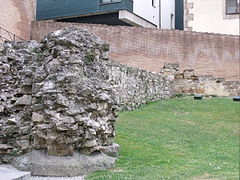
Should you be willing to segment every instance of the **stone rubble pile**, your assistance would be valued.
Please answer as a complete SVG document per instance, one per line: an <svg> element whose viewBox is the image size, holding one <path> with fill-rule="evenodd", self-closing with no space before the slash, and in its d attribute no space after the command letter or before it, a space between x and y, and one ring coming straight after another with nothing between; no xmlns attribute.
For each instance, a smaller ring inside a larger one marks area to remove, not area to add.
<svg viewBox="0 0 240 180"><path fill-rule="evenodd" d="M0 159L2 163L8 163L15 157L23 154L32 150L46 150L48 155L59 156L73 155L75 150L83 154L90 154L96 151L108 152L108 150L114 147L114 151L110 154L116 156L119 146L113 143L114 133L114 126L117 116L117 112L115 97L112 90L108 84L109 76L107 66L102 62L107 60L108 45L97 37L90 33L84 30L76 28L70 28L49 34L40 44L34 41L18 43L6 43L3 50L1 51L0 60L1 99L0 104Z"/></svg>
<svg viewBox="0 0 240 180"><path fill-rule="evenodd" d="M48 35L42 42L41 48L42 56L42 61L34 61L31 67L35 67L34 71L32 93L33 102L32 105L32 121L34 126L32 130L33 140L33 149L47 149L48 154L57 156L72 155L75 149L85 154L89 154L97 150L101 146L108 146L113 144L114 130L114 125L117 116L115 105L114 95L109 87L107 82L109 75L106 66L101 62L104 61L104 54L108 49L108 45L95 36L85 31L77 29L70 29L63 31L57 31Z"/></svg>

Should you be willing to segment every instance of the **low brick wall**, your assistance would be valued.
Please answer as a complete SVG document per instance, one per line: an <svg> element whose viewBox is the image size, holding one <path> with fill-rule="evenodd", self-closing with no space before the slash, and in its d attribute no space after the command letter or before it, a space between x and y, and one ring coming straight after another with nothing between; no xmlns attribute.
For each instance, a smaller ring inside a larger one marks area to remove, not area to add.
<svg viewBox="0 0 240 180"><path fill-rule="evenodd" d="M198 75L212 75L219 78L223 77L227 80L240 80L240 67L239 36L192 32L180 31L164 30L145 28L134 27L116 26L96 25L90 24L62 23L46 21L34 21L32 24L32 31L31 38L40 41L49 32L71 26L78 26L89 30L93 32L98 36L106 41L110 44L110 59L116 61L132 66L141 68L158 73L165 63L178 63L180 66L180 70L189 69L195 69L195 73Z"/></svg>

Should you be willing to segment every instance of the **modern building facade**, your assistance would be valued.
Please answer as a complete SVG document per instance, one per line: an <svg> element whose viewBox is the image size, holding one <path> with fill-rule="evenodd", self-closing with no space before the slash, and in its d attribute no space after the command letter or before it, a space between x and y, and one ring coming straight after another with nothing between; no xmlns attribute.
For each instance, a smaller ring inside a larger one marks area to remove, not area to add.
<svg viewBox="0 0 240 180"><path fill-rule="evenodd" d="M165 29L175 29L175 1L177 0L160 0L160 20L161 18L160 23L161 23L160 28Z"/></svg>
<svg viewBox="0 0 240 180"><path fill-rule="evenodd" d="M185 30L201 32L206 32L226 34L235 35L239 35L240 31L240 0L184 0L184 28Z"/></svg>
<svg viewBox="0 0 240 180"><path fill-rule="evenodd" d="M56 21L71 22L89 23L93 23L113 25L122 25L137 26L155 28L170 28L174 29L175 25L175 0L90 0L51 0L37 0L36 20L45 20L52 19Z"/></svg>

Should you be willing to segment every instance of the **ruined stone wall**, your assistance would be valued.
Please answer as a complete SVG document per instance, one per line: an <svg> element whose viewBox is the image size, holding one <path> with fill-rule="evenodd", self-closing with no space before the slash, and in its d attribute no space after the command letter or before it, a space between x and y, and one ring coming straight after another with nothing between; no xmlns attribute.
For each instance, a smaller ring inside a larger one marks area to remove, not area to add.
<svg viewBox="0 0 240 180"><path fill-rule="evenodd" d="M94 35L84 30L77 28L68 28L51 33L39 43L35 41L30 42L6 43L0 52L0 159L2 163L11 162L13 158L33 150L45 150L50 155L58 156L73 155L74 151L87 154L99 151L112 155L116 155L118 146L113 143L115 132L114 124L117 118L117 110L132 110L145 103L182 94L189 94L198 93L208 95L228 96L239 95L240 89L240 82L227 81L209 76L197 76L192 69L185 69L182 74L178 64L165 64L160 73L153 73L149 71L132 67L108 60L109 45Z"/></svg>
<svg viewBox="0 0 240 180"><path fill-rule="evenodd" d="M153 73L149 71L142 69L128 66L117 62L111 61L105 61L106 64L109 70L109 81L116 96L116 100L120 110L131 110L136 108L143 104L154 101L171 97L174 95L173 88L173 82L164 75L159 73Z"/></svg>
<svg viewBox="0 0 240 180"><path fill-rule="evenodd" d="M30 40L31 21L35 20L35 18L36 0L1 0L0 3L0 10L1 8L0 15L0 25L1 27L6 29L11 32L26 40ZM4 36L4 37L8 38L8 34L7 34L2 31L0 35Z"/></svg>
<svg viewBox="0 0 240 180"><path fill-rule="evenodd" d="M217 78L224 78L231 81L233 80L240 81L240 51L239 36L224 35L209 33L203 33L180 31L166 30L134 27L82 24L35 21L32 27L32 39L39 40L43 38L49 32L71 26L78 26L90 30L110 44L110 52L109 56L111 60L119 62L135 67L137 67L154 72L159 72L165 63L179 63L181 72L185 69L194 69L197 76L198 75L212 75Z"/></svg>
<svg viewBox="0 0 240 180"><path fill-rule="evenodd" d="M73 155L74 151L79 151L84 154L89 154L105 146L113 145L114 129L114 124L117 116L115 98L112 91L107 82L109 75L106 66L102 63L103 59L102 55L104 51L108 51L108 46L97 37L85 31L78 29L69 29L50 34L41 44L35 42L9 43L5 44L0 56L1 90L0 113L0 156L2 162L9 162L14 156L23 154L34 149L36 150L45 149L49 155L62 156L69 155Z"/></svg>
<svg viewBox="0 0 240 180"><path fill-rule="evenodd" d="M108 56L109 46L102 40L90 33L81 29L75 28L70 28L51 33L39 43L34 41L30 42L6 43L0 53L1 94L0 98L0 158L3 163L10 162L14 156L18 156L33 150L46 150L49 155L60 156L73 155L74 151L78 151L84 154L90 154L95 151L110 152L107 148L116 149L116 145L112 144L115 133L114 124L117 117L117 110L128 109L133 109L143 104L148 102L170 97L173 95L172 83L163 75L136 68L133 68L116 62L108 61Z"/></svg>
<svg viewBox="0 0 240 180"><path fill-rule="evenodd" d="M32 80L31 82L32 71L26 68L32 60L36 60L36 56L31 51L39 44L34 42L30 44L26 43L21 45L21 48L12 44L4 44L4 48L0 50L0 163L7 163L13 159L17 155L27 151L31 148L31 135L32 129L31 114L32 92Z"/></svg>
<svg viewBox="0 0 240 180"><path fill-rule="evenodd" d="M200 94L212 96L218 96L222 97L231 96L239 96L240 94L240 83L237 81L227 81L223 78L215 78L212 76L207 75L205 76L195 76L194 71L190 69L186 69L182 74L176 74L175 77L176 79L174 85L175 93L178 94ZM188 75L190 73L193 75Z"/></svg>
<svg viewBox="0 0 240 180"><path fill-rule="evenodd" d="M170 79L171 79L173 83L174 93L175 95L188 94L186 95L197 94L201 94L207 96L218 96L222 97L231 96L239 96L240 94L240 82L238 81L227 81L223 78L216 78L212 76L208 75L198 76L196 75L194 70L192 69L185 69L183 72L179 71L179 65L177 64L173 64L169 63L171 64L165 64L164 68L162 69L161 73L165 75Z"/></svg>

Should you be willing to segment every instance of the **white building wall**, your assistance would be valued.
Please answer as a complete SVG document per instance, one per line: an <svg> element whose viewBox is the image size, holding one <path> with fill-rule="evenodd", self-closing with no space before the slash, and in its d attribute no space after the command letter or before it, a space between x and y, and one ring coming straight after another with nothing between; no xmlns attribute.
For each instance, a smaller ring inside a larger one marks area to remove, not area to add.
<svg viewBox="0 0 240 180"><path fill-rule="evenodd" d="M152 0L133 0L134 4L133 9L134 14L138 15L156 25L160 28L167 29L174 29L175 27L175 0L154 0L155 2L155 6L152 6Z"/></svg>
<svg viewBox="0 0 240 180"><path fill-rule="evenodd" d="M155 6L156 7L152 6L152 0L133 0L133 13L139 16L156 25L159 27L159 0L155 0Z"/></svg>
<svg viewBox="0 0 240 180"><path fill-rule="evenodd" d="M193 14L193 20L188 22L188 26L192 28L193 31L204 32L209 32L225 34L239 35L240 29L239 30L240 24L240 22L239 15L226 15L225 6L225 0L188 0L188 3L193 3L193 8L189 10L189 14Z"/></svg>
<svg viewBox="0 0 240 180"><path fill-rule="evenodd" d="M175 0L161 0L161 28L164 29L174 29L175 27Z"/></svg>

